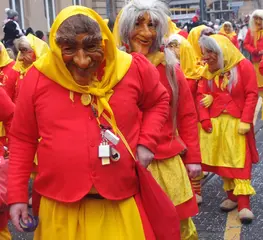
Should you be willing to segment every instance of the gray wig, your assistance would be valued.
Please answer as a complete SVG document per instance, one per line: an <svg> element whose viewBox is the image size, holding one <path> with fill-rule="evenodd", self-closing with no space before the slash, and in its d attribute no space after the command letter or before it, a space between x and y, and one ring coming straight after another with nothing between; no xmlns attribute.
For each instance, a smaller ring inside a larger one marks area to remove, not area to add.
<svg viewBox="0 0 263 240"><path fill-rule="evenodd" d="M202 36L199 40L199 44L202 50L205 48L212 51L218 55L218 63L220 67L220 69L224 69L224 58L223 53L220 47L217 43L216 40L208 36ZM234 67L230 70L230 76L229 78L228 89L230 93L232 89L232 87L236 85L238 81L237 69L238 68ZM211 80L210 82L209 80L210 88L212 88ZM224 71L222 72L224 75Z"/></svg>
<svg viewBox="0 0 263 240"><path fill-rule="evenodd" d="M118 31L122 41L130 47L130 35L132 31L135 27L137 19L145 13L147 13L150 15L151 19L156 26L157 36L150 49L150 53L158 51L162 43L162 39L164 35L168 32L168 23L167 18L170 13L166 3L162 1L158 0L133 0L124 7L119 21L119 27Z"/></svg>

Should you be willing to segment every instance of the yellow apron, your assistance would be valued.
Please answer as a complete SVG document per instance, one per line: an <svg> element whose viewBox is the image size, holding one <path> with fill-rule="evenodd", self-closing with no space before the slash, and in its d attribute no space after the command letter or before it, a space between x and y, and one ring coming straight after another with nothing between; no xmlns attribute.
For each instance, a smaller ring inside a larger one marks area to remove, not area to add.
<svg viewBox="0 0 263 240"><path fill-rule="evenodd" d="M213 129L212 133L208 133L201 129L200 130L200 143L202 159L202 163L210 166L221 167L239 168L243 168L245 164L246 148L246 139L244 135L238 134L238 130L240 119L235 118L228 114L221 114L219 117L211 119Z"/></svg>
<svg viewBox="0 0 263 240"><path fill-rule="evenodd" d="M178 154L177 156L167 159L158 161L154 160L151 163L148 168L157 182L168 196L171 200L175 206L179 205L187 201L193 197L193 193L190 181L185 167L181 158Z"/></svg>

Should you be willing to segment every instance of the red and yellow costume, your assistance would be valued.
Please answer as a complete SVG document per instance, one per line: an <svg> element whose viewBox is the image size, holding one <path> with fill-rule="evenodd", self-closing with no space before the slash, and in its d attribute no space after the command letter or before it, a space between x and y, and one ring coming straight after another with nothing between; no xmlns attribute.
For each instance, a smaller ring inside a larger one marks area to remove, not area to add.
<svg viewBox="0 0 263 240"><path fill-rule="evenodd" d="M179 91L178 95L177 110L177 128L176 133L174 132L172 116L172 107L169 111L169 117L160 134L158 140L158 147L155 153L155 158L149 166L148 168L155 179L169 197L175 206L180 219L181 239L188 240L194 240L198 238L196 229L191 217L196 215L198 212L198 207L196 201L188 175L185 164L201 164L201 157L199 145L197 124L198 120L194 102L192 98L190 89L182 71L178 65L175 70L178 87ZM172 96L172 90L167 79L165 65L165 57L163 52L155 52L146 56L151 63L155 65L160 75L160 81L168 91L170 96ZM114 36L118 46L121 46L121 36L118 34L120 13L115 21L114 30ZM168 16L168 28L169 26L167 37L171 34L178 33L179 30ZM187 103L184 99L188 99Z"/></svg>
<svg viewBox="0 0 263 240"><path fill-rule="evenodd" d="M208 133L201 129L200 136L203 170L215 173L223 177L224 185L224 190L227 191L230 200L238 201L238 205L239 211L245 208L249 208L249 196L256 193L250 183L252 163L258 162L258 155L255 142L253 127L253 121L254 113L258 98L258 95L255 72L252 65L232 44L228 39L219 35L213 35L209 37L214 38L222 50L224 59L224 69L218 71L214 73L210 73L206 64L203 74L203 79L199 82L198 91L198 99L201 100L204 94L211 94L214 98L212 105L208 109L199 104L199 115L201 123L206 120L211 120L212 126L212 133ZM249 132L244 135L239 134L239 128L243 123L250 124L251 128ZM237 70L237 81L230 83L229 78L230 70L234 68Z"/></svg>
<svg viewBox="0 0 263 240"><path fill-rule="evenodd" d="M4 122L7 121L8 121L12 118L14 110L14 105L13 103L5 91L1 86L0 88L0 110L1 108L0 115L0 120ZM9 216L8 211L1 212L0 210L0 239L3 240L11 240L11 236L8 230L7 225ZM3 153L2 146L1 148L1 156L3 156L2 151ZM1 201L0 203L0 207L2 205Z"/></svg>
<svg viewBox="0 0 263 240"><path fill-rule="evenodd" d="M35 239L103 239L155 239L151 228L142 207L134 197L138 192L138 180L135 170L135 163L122 141L115 147L120 153L121 159L106 166L102 166L101 160L98 156L98 147L101 142L101 132L93 111L90 105L84 106L81 100L82 94L90 94L98 106L99 117L105 109L113 123L113 129L117 126L123 134L134 153L138 144L144 145L153 152L156 151L158 138L163 125L167 118L169 96L164 87L160 84L157 71L143 56L137 55L131 56L116 49L111 33L99 15L87 8L74 6L64 9L57 17L51 29L50 40L51 51L47 55L36 62L25 78L19 97L11 131L11 148L9 172L9 204L20 202L27 202L27 183L36 150L38 158L39 171L34 183L36 191L42 196L39 210L40 220L39 226L35 233ZM77 14L82 14L90 17L97 22L102 30L103 43L105 47L105 65L98 75L98 81L92 82L92 87L78 85L73 79L62 60L60 48L56 44L55 38L58 28L67 18ZM101 200L93 199L88 196L97 193L106 199ZM101 117L100 122L105 125L110 125ZM143 111L143 121L138 118Z"/></svg>
<svg viewBox="0 0 263 240"><path fill-rule="evenodd" d="M6 90L7 94L11 97L11 96L8 83L9 81L13 81L13 79L16 79L16 72L11 68L13 67L15 63L9 56L3 44L1 42L0 44L1 51L0 54L0 85ZM10 122L6 122L4 126L3 122L0 122L0 145L1 151L0 149L0 154L2 154L3 145L4 146L8 145L7 144L7 139L6 134L8 131L10 126Z"/></svg>
<svg viewBox="0 0 263 240"><path fill-rule="evenodd" d="M230 22L226 22L222 25L221 29L220 29L218 34L223 35L229 38L231 42L235 45L238 50L239 48L239 46L238 37L234 30L232 29L232 32L230 33L225 32L224 26L226 25L224 24L229 24L231 27L232 28L232 24Z"/></svg>
<svg viewBox="0 0 263 240"><path fill-rule="evenodd" d="M263 87L263 75L260 74L259 70L259 66L262 54L261 56L259 53L259 51L263 51L263 30L252 32L250 28L247 33L246 37L243 44L245 49L251 54L251 60L253 64L257 75L257 79L259 90L260 95L262 95Z"/></svg>
<svg viewBox="0 0 263 240"><path fill-rule="evenodd" d="M181 220L181 233L182 239L197 239L197 233L191 217L196 215L198 212L198 208L188 175L184 164L197 164L201 163L201 156L199 147L197 123L197 116L194 102L187 82L181 69L177 65L176 70L176 76L178 84L179 92L177 115L177 135L174 136L172 120L172 113L170 108L170 113L169 118L165 125L159 138L159 144L155 155L155 159L148 168L157 181L173 202L176 207L178 213ZM158 69L161 83L165 86L171 97L172 95L172 91L167 79L165 67L165 62L163 53L157 52L148 56L148 58ZM187 103L184 99L188 99Z"/></svg>

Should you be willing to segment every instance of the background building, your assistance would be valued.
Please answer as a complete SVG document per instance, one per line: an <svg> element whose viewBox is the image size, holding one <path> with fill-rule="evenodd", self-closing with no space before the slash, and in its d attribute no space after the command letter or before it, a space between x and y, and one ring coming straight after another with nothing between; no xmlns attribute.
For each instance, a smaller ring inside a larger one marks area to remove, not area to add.
<svg viewBox="0 0 263 240"><path fill-rule="evenodd" d="M251 13L256 9L263 8L263 0L203 0L204 4L201 7L206 10L205 19L208 20L214 21L215 19L219 19L223 18L226 20L244 18L244 16ZM168 3L171 9L172 15L173 20L182 21L182 22L191 20L193 16L200 13L200 0L173 0Z"/></svg>
<svg viewBox="0 0 263 240"><path fill-rule="evenodd" d="M0 21L3 22L6 17L5 8L10 8L14 9L19 12L20 18L20 24L23 29L30 27L32 27L34 31L41 30L47 33L49 30L55 17L60 10L68 6L73 5L81 5L86 6L92 8L100 14L104 18L108 18L107 16L115 17L118 11L122 8L125 3L125 0L76 0L0 0ZM3 34L0 30L0 37L3 38ZM107 4L111 7L106 8Z"/></svg>

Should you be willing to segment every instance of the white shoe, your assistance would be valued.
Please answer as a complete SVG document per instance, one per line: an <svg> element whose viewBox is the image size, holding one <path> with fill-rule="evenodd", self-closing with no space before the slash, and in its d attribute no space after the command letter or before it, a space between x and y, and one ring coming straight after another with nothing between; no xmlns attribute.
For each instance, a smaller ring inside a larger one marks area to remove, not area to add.
<svg viewBox="0 0 263 240"><path fill-rule="evenodd" d="M227 199L223 201L220 205L220 209L225 212L229 212L235 209L238 205L238 203L229 199Z"/></svg>
<svg viewBox="0 0 263 240"><path fill-rule="evenodd" d="M244 208L240 211L239 211L238 215L240 220L242 224L250 224L254 218L254 215L252 211L246 208Z"/></svg>

